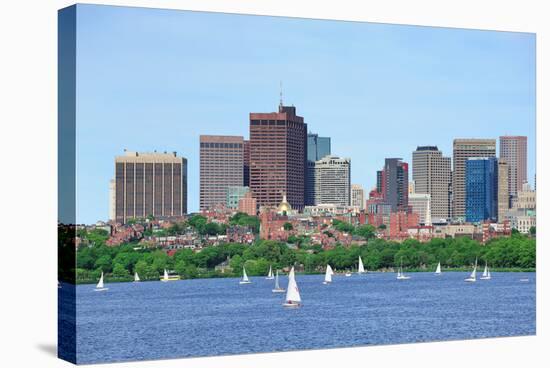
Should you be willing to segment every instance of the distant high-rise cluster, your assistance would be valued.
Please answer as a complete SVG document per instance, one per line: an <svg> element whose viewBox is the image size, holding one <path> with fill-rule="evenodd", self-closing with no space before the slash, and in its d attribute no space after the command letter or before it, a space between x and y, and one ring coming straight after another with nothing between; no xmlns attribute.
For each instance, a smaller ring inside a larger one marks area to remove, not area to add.
<svg viewBox="0 0 550 368"><path fill-rule="evenodd" d="M521 227L524 232L535 222L535 192L527 185L527 136L501 136L498 159L496 139L459 138L453 140L453 156L448 158L436 145L418 146L412 153L412 173L409 173L409 164L401 158L386 158L381 170L376 171L376 186L367 193L361 184L351 184L351 159L332 154L331 138L308 132L308 126L293 106L284 106L281 100L277 112L249 113L249 140L241 136L200 135L200 209L206 211L219 207L255 215L262 208L280 208L282 202L293 211L312 213L334 211L361 214L361 220L382 229L390 227L388 234L401 238L406 237L411 226L417 226L416 235L436 224L455 223L507 222ZM152 216L159 217L181 216L187 212L187 161L173 153L146 153L129 152L115 158L115 176L110 182L110 217L118 222L126 222L131 218Z"/></svg>

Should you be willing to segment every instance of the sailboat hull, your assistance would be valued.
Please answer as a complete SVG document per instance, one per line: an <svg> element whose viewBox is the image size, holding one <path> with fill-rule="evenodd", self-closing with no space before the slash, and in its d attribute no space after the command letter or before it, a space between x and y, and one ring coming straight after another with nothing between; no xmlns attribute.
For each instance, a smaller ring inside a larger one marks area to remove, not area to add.
<svg viewBox="0 0 550 368"><path fill-rule="evenodd" d="M272 289L272 292L275 293L282 293L286 291L285 289Z"/></svg>
<svg viewBox="0 0 550 368"><path fill-rule="evenodd" d="M479 279L484 280L489 280L492 278L488 276L486 277L482 277Z"/></svg>
<svg viewBox="0 0 550 368"><path fill-rule="evenodd" d="M107 288L95 288L94 291L99 292L103 291L107 291L109 289Z"/></svg>
<svg viewBox="0 0 550 368"><path fill-rule="evenodd" d="M470 278L468 278L463 281L467 282L476 282L476 279Z"/></svg>
<svg viewBox="0 0 550 368"><path fill-rule="evenodd" d="M272 280L275 278L273 277L267 277L264 279L268 280Z"/></svg>
<svg viewBox="0 0 550 368"><path fill-rule="evenodd" d="M240 281L239 284L251 284L251 281Z"/></svg>
<svg viewBox="0 0 550 368"><path fill-rule="evenodd" d="M288 308L297 308L301 307L301 304L299 303L289 303L287 302L283 304L283 307Z"/></svg>

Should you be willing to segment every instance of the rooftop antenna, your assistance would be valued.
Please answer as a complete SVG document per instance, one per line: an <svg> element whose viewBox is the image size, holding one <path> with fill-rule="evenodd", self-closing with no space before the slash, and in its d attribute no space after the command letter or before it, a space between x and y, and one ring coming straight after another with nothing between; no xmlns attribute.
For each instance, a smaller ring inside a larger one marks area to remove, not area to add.
<svg viewBox="0 0 550 368"><path fill-rule="evenodd" d="M283 94L282 85L282 81L280 81L280 105L278 106L282 107L283 105Z"/></svg>

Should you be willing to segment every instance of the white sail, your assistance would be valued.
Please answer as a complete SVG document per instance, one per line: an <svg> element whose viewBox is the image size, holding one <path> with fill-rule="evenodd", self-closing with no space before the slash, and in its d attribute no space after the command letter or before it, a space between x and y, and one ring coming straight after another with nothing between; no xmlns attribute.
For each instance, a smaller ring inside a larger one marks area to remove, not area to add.
<svg viewBox="0 0 550 368"><path fill-rule="evenodd" d="M365 272L364 266L362 261L361 256L359 256L358 273L360 274Z"/></svg>
<svg viewBox="0 0 550 368"><path fill-rule="evenodd" d="M402 276L401 272L401 268L399 266L397 273L397 278L400 278Z"/></svg>
<svg viewBox="0 0 550 368"><path fill-rule="evenodd" d="M277 269L275 279L275 289L280 289L279 280L279 274Z"/></svg>
<svg viewBox="0 0 550 368"><path fill-rule="evenodd" d="M476 279L477 267L477 257L475 263L474 268L470 276L470 278L475 280Z"/></svg>
<svg viewBox="0 0 550 368"><path fill-rule="evenodd" d="M270 265L269 271L267 277L267 279L273 279L273 277L272 266Z"/></svg>
<svg viewBox="0 0 550 368"><path fill-rule="evenodd" d="M333 270L332 269L330 265L327 265L326 270L324 282L327 283L331 283L332 281Z"/></svg>
<svg viewBox="0 0 550 368"><path fill-rule="evenodd" d="M164 269L164 275L163 279L167 281L169 278L168 273L166 269Z"/></svg>
<svg viewBox="0 0 550 368"><path fill-rule="evenodd" d="M289 278L288 287L286 295L286 302L289 303L289 302L294 303L300 303L301 299L299 291L298 286L295 279L294 267L292 267L288 277Z"/></svg>
<svg viewBox="0 0 550 368"><path fill-rule="evenodd" d="M490 280L491 276L490 270L488 267L487 274L487 278L489 278Z"/></svg>
<svg viewBox="0 0 550 368"><path fill-rule="evenodd" d="M440 262L439 262L436 269L435 274L441 274L441 266Z"/></svg>
<svg viewBox="0 0 550 368"><path fill-rule="evenodd" d="M102 271L100 279L96 287L98 289L103 289L104 287L104 276Z"/></svg>
<svg viewBox="0 0 550 368"><path fill-rule="evenodd" d="M487 277L488 275L488 267L486 262L485 266L482 276L483 277Z"/></svg>
<svg viewBox="0 0 550 368"><path fill-rule="evenodd" d="M137 272L135 272L134 279L135 282L139 282L140 280L139 276Z"/></svg>
<svg viewBox="0 0 550 368"><path fill-rule="evenodd" d="M245 282L249 281L249 278L248 277L245 269L243 265L243 274L242 281L246 281Z"/></svg>

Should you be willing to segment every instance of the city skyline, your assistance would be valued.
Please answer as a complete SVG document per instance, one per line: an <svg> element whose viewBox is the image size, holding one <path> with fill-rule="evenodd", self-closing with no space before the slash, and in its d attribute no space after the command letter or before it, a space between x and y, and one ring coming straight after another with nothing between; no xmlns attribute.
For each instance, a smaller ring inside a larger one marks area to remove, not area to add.
<svg viewBox="0 0 550 368"><path fill-rule="evenodd" d="M80 97L77 115L80 127L77 133L78 223L89 223L109 218L109 181L113 176L112 158L127 149L133 151L176 151L188 160L188 212L197 212L199 205L199 135L238 135L248 139L248 113L256 111L274 111L279 98L279 84L282 79L284 104L296 106L311 132L331 138L332 153L353 160L351 183L362 185L367 193L376 184L376 173L387 157L402 157L404 162L412 164L412 153L417 146L437 145L446 157L452 156L452 141L456 138L498 138L503 135L524 135L528 137L528 180L532 187L535 171L534 36L528 34L345 22L305 20L191 12L142 11L134 8L90 7L79 18L77 89ZM222 73L213 64L203 65L210 54L205 46L215 44L231 71ZM253 26L258 34L245 36L239 46L230 40ZM289 46L298 57L287 60L276 54ZM255 45L257 37L274 41L265 45ZM240 22L236 30L226 26L236 19ZM198 33L204 38L202 45L193 40ZM175 42L188 45L190 49L173 47ZM319 34L328 39L330 48L320 41ZM267 57L272 61L266 65L259 62ZM125 21L116 23L122 11ZM342 52L352 57L341 58ZM189 36L184 32L195 29ZM210 34L199 33L208 29Z"/></svg>

